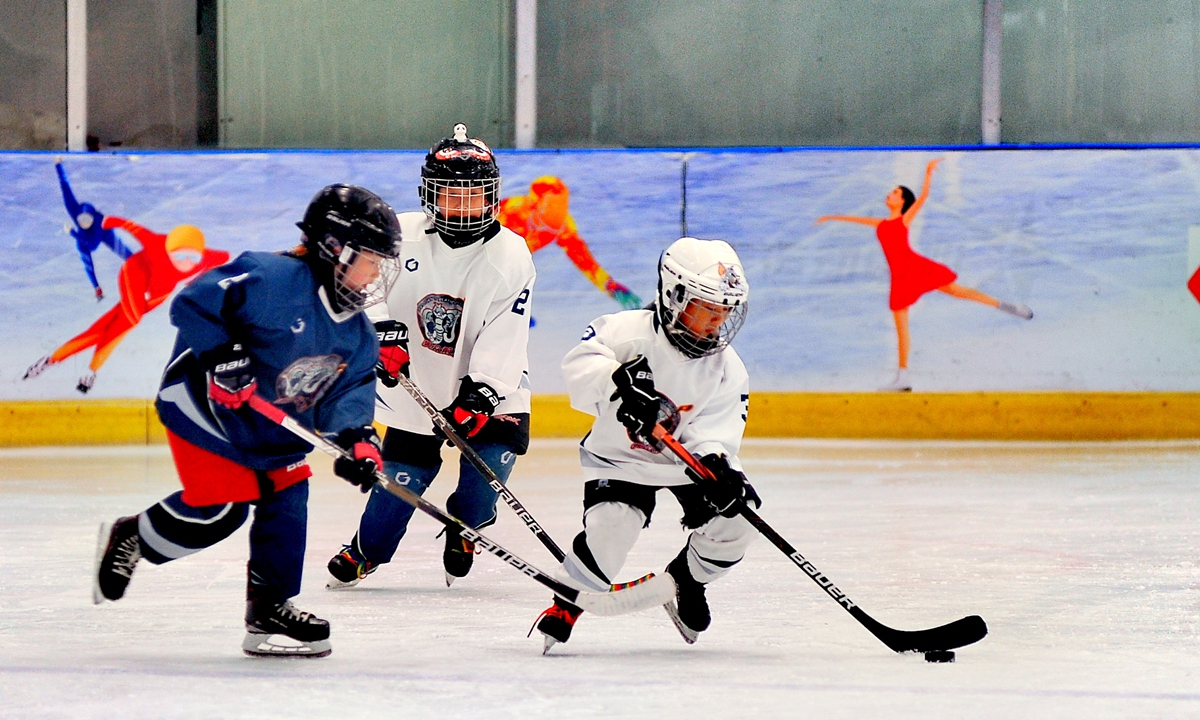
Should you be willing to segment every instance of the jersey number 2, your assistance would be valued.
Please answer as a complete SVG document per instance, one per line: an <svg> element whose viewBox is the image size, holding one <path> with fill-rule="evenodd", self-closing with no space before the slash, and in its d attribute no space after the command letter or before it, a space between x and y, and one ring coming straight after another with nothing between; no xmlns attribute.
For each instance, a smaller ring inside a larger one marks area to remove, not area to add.
<svg viewBox="0 0 1200 720"><path fill-rule="evenodd" d="M511 309L512 312L519 315L525 315L525 305L528 301L530 293L530 290L527 288L523 290L515 301Z"/></svg>

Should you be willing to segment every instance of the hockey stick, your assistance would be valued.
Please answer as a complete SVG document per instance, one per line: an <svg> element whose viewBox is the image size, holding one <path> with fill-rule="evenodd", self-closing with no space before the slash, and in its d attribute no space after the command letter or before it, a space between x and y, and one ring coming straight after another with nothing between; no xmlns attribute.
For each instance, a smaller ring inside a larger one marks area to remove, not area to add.
<svg viewBox="0 0 1200 720"><path fill-rule="evenodd" d="M410 378L400 373L397 377L399 382L409 394L426 412L437 427L488 482L489 486L498 494L547 549L557 561L562 562L566 555L540 525L532 515L517 499L476 451L461 438L449 422Z"/></svg>
<svg viewBox="0 0 1200 720"><path fill-rule="evenodd" d="M525 575L545 586L561 597L590 612L603 616L624 614L664 604L675 597L675 585L668 574L649 576L645 582L609 592L601 593L578 590L560 582L476 531L377 470L376 481L380 487L459 533L464 538L496 556ZM329 440L306 428L279 408L258 395L251 395L247 403L265 417L331 456L352 459L349 453Z"/></svg>
<svg viewBox="0 0 1200 720"><path fill-rule="evenodd" d="M892 650L899 653L910 652L934 653L950 650L977 642L987 635L987 628L983 619L978 615L969 616L939 627L914 631L897 630L881 624L866 613L828 578L749 507L741 503L740 513L765 537L780 550L869 631ZM653 436L665 445L694 472L707 480L716 481L715 477L660 424L655 426Z"/></svg>

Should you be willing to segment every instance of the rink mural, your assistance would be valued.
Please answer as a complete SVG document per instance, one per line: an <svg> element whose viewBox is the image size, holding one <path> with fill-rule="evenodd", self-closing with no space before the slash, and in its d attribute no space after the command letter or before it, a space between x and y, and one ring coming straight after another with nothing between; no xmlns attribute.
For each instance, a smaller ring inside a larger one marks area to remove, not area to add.
<svg viewBox="0 0 1200 720"><path fill-rule="evenodd" d="M1200 149L935 152L919 151L543 151L498 153L504 180L505 222L528 239L538 271L530 352L532 381L536 393L563 393L559 362L592 318L654 297L656 256L685 226L690 235L730 240L742 256L753 289L748 320L736 342L758 390L871 391L894 380L898 329L890 304L894 277L873 231L844 222L815 222L824 215L887 218L887 198L899 184L919 187L928 163L941 157L927 199L906 230L911 251L953 269L958 285L1034 310L1029 321L932 291L908 307L909 378L915 390L1200 390L1200 307L1195 273L1200 266ZM208 244L230 252L288 249L299 238L295 225L312 194L325 184L346 180L372 188L401 211L416 210L420 151L67 155L58 171L52 154L0 154L5 190L0 197L0 296L7 311L0 320L0 399L78 398L77 384L93 370L83 353L62 359L31 380L21 380L30 366L122 306L118 281L134 243L110 244L90 230L128 217L144 228L201 227ZM152 397L173 336L166 312L144 313L114 346L88 397Z"/></svg>

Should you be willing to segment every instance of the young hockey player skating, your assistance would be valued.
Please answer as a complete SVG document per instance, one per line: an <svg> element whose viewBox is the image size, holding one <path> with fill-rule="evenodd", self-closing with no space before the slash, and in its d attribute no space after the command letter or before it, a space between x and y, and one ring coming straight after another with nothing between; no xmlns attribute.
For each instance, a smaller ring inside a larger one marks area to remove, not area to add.
<svg viewBox="0 0 1200 720"><path fill-rule="evenodd" d="M299 593L306 536L309 467L304 460L311 446L244 405L253 392L285 408L297 421L335 439L354 458L335 461L334 473L367 491L382 461L372 421L378 343L362 308L383 298L398 274L396 259L401 232L393 210L373 193L355 186L333 185L316 194L301 223L303 245L285 254L247 252L225 266L206 273L182 291L171 306L171 319L179 334L156 401L183 488L140 513L101 526L94 589L95 602L122 598L139 558L161 565L218 543L242 525L255 505L250 534L244 652L258 656L321 656L330 653L329 622L296 609L289 600Z"/></svg>
<svg viewBox="0 0 1200 720"><path fill-rule="evenodd" d="M684 527L692 530L682 551L666 566L677 587L677 600L666 609L686 641L693 642L711 623L704 586L727 573L742 558L756 531L738 512L741 502L760 502L741 470L737 456L746 422L749 379L743 363L729 344L745 319L749 287L737 255L726 242L685 237L672 244L660 257L658 294L653 309L627 311L600 317L588 327L581 342L565 356L562 365L572 406L597 418L580 446L584 478L584 530L576 537L560 569L562 579L592 591L610 589L640 531L650 523L659 489L668 489L682 505ZM548 649L556 642L566 642L582 610L558 597L536 622ZM716 476L718 482L704 481L687 471L651 437L655 423L661 423Z"/></svg>
<svg viewBox="0 0 1200 720"><path fill-rule="evenodd" d="M452 138L443 139L429 151L422 169L419 193L424 211L398 215L405 239L400 256L405 278L378 308L377 329L387 338L411 331L412 343L385 342L378 370L380 378L376 419L387 427L382 451L385 474L421 495L440 471L443 437L433 429L429 416L397 382L398 372L408 375L503 482L528 446L530 393L527 377L527 346L531 294L535 278L534 265L525 241L495 220L500 201L500 175L491 151L482 141L468 137L465 125L457 124ZM370 496L355 536L328 564L330 589L353 586L380 565L391 561L415 509L378 487ZM447 501L447 511L471 527L482 528L495 521L497 493L464 456L460 463L458 485ZM443 558L446 583L467 575L473 563L474 544L451 531L446 531Z"/></svg>

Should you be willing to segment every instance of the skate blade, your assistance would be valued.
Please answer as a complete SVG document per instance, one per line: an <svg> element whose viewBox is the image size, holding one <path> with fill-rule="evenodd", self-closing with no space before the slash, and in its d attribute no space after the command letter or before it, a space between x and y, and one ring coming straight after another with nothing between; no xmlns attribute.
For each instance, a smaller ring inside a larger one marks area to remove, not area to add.
<svg viewBox="0 0 1200 720"><path fill-rule="evenodd" d="M247 632L242 644L243 651L246 655L254 657L282 657L313 658L324 657L331 654L331 644L329 639L319 641L303 642L282 634L274 634L251 632Z"/></svg>
<svg viewBox="0 0 1200 720"><path fill-rule="evenodd" d="M113 523L109 522L102 522L100 526L95 555L92 577L92 594L94 604L99 605L107 601L101 590L99 582L99 575L102 558L107 545L107 540L111 533Z"/></svg>
<svg viewBox="0 0 1200 720"><path fill-rule="evenodd" d="M342 590L352 588L358 585L362 578L357 578L348 582L344 582L330 574L325 587L328 590Z"/></svg>
<svg viewBox="0 0 1200 720"><path fill-rule="evenodd" d="M673 601L662 605L666 612L683 639L688 644L695 644L700 633L687 627L682 621L679 616L676 604Z"/></svg>
<svg viewBox="0 0 1200 720"><path fill-rule="evenodd" d="M544 643L543 652L543 656L548 655L551 648L557 644L559 644L557 640L549 635L543 633Z"/></svg>
<svg viewBox="0 0 1200 720"><path fill-rule="evenodd" d="M449 588L457 578L446 571L444 574L446 586Z"/></svg>

